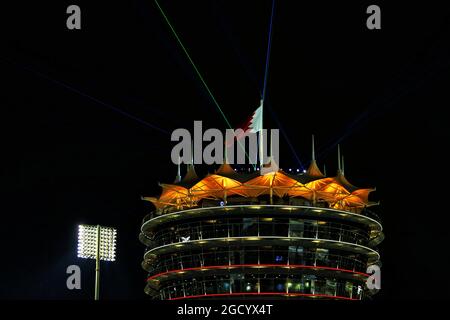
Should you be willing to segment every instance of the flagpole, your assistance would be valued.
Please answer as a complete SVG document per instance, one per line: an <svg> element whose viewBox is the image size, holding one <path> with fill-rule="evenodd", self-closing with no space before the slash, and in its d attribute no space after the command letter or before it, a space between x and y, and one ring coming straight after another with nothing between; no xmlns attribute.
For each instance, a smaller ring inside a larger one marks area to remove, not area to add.
<svg viewBox="0 0 450 320"><path fill-rule="evenodd" d="M264 101L266 94L267 81L268 77L268 73L270 57L272 37L272 31L273 21L275 6L275 0L272 0L271 16L270 19L269 30L267 50L266 57L266 63L265 67L264 80L261 101L261 119L260 142L260 170L262 170L264 164L263 161L263 107Z"/></svg>
<svg viewBox="0 0 450 320"><path fill-rule="evenodd" d="M263 141L263 104L264 100L262 98L260 102L261 104L261 127L259 131L259 149L260 167L260 172L261 174L264 165L263 154L263 146L264 148Z"/></svg>

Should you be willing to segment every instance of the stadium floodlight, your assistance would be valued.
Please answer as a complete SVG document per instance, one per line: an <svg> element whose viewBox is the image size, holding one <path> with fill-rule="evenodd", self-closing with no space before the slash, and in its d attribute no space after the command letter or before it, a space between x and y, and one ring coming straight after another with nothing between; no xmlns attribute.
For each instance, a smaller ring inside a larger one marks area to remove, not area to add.
<svg viewBox="0 0 450 320"><path fill-rule="evenodd" d="M79 225L78 230L78 258L96 259L95 292L95 300L99 300L100 270L100 261L115 261L116 240L117 230L110 227L105 227L98 225Z"/></svg>

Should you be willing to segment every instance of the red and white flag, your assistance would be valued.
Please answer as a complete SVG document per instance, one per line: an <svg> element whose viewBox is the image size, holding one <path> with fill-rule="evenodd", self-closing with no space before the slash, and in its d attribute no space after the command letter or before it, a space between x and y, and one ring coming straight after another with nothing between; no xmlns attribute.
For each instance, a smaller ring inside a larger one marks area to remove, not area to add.
<svg viewBox="0 0 450 320"><path fill-rule="evenodd" d="M262 111L263 105L262 107L262 102L261 100L261 104L258 109L254 112L252 117L248 128L252 130L251 131L252 133L256 133L262 130L263 128L263 121L262 115L263 115Z"/></svg>
<svg viewBox="0 0 450 320"><path fill-rule="evenodd" d="M250 119L245 122L246 123L242 125L238 128L242 129L242 132L238 133L236 137L235 136L236 141L238 141L245 137L248 130L253 133L257 133L262 130L263 126L262 115L262 102L261 100L261 105L254 112L250 118ZM231 145L232 141L228 141L227 146Z"/></svg>

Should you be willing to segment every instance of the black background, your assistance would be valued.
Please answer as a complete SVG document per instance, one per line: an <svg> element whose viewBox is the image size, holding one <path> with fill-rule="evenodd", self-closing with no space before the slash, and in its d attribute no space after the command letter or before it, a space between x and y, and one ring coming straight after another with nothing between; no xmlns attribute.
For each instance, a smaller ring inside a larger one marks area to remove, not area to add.
<svg viewBox="0 0 450 320"><path fill-rule="evenodd" d="M137 241L141 220L152 207L140 200L141 195L155 196L160 192L157 182L172 182L177 170L170 160L170 132L181 127L191 129L194 120L202 120L205 128L226 128L225 123L158 10L154 2L137 0L117 2L76 0L2 5L0 27L2 47L0 54L2 141L1 213L2 238L0 299L92 299L94 262L76 258L77 225L84 222L118 227L118 258L115 263L103 263L101 296L105 299L147 299L143 292L146 275L140 266L145 247ZM436 299L449 298L450 279L442 274L449 264L448 241L448 119L450 71L450 11L440 2L377 2L382 11L382 30L367 30L366 25L366 8L372 1L307 2L278 0L276 4L264 126L282 129L280 165L283 169L307 167L310 157L310 135L315 133L318 160L332 174L336 169L336 144L341 143L345 158L346 177L359 187L378 187L371 200L382 202L376 210L383 220L386 238L380 247L382 259L382 291L376 296L377 301L411 298ZM237 128L258 107L263 80L271 1L218 1L159 1L232 125ZM82 269L82 291L66 289L66 266L77 263ZM82 9L82 30L66 29L66 7L77 3ZM209 168L197 168L205 174Z"/></svg>

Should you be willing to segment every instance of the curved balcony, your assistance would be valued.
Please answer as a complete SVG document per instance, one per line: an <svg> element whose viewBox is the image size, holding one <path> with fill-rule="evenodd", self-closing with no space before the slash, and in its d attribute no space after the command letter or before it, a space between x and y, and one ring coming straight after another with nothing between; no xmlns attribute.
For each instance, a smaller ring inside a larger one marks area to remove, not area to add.
<svg viewBox="0 0 450 320"><path fill-rule="evenodd" d="M260 205L267 206L287 206L311 208L326 209L335 210L329 207L326 202L319 202L315 203L302 199L297 198L279 199L270 204L268 201L260 198L247 198L233 197L235 198L229 198L228 204L224 207L243 206L256 206ZM175 207L169 207L151 212L144 217L142 223L143 224L152 219L163 215L181 212L196 209L221 207L220 201L205 200L201 202L196 206L192 208L179 210ZM342 212L349 213L366 217L377 222L381 225L382 222L379 216L374 212L366 208L362 209L354 210L336 210Z"/></svg>
<svg viewBox="0 0 450 320"><path fill-rule="evenodd" d="M213 248L236 246L243 246L248 247L257 245L261 247L268 246L299 246L311 249L340 250L349 255L363 255L370 265L379 260L380 256L377 250L370 248L366 246L339 241L309 238L287 237L266 236L264 237L246 237L214 238L206 240L196 240L179 243L169 244L152 248L145 252L142 265L145 270L160 256L166 254L175 254L181 252L186 252L190 250L213 250Z"/></svg>
<svg viewBox="0 0 450 320"><path fill-rule="evenodd" d="M258 296L309 298L344 299L342 300L359 300L363 298L364 292L363 281L334 280L308 275L294 275L286 276L275 274L266 274L264 275L222 275L192 280L175 281L171 283L168 283L160 288L158 293L155 292L154 298L173 300L188 298L214 298Z"/></svg>
<svg viewBox="0 0 450 320"><path fill-rule="evenodd" d="M282 219L264 218L243 218L241 219L228 219L203 221L180 224L173 226L169 226L159 230L150 238L149 249L156 247L172 244L188 242L189 241L241 237L291 237L312 239L331 240L361 245L366 245L370 239L368 233L358 228L338 223L321 221L307 220L284 219L286 222Z"/></svg>
<svg viewBox="0 0 450 320"><path fill-rule="evenodd" d="M321 249L314 251L306 250L300 247L288 247L284 250L280 249L273 250L267 249L251 249L243 247L243 248L231 250L223 250L211 252L192 252L174 255L166 255L159 258L157 263L146 268L148 272L149 280L158 278L162 275L168 275L172 273L178 273L185 270L216 270L221 268L225 269L230 266L237 267L253 267L257 266L272 267L285 267L301 269L315 268L319 269L358 273L361 274L366 271L367 263L359 259L353 258L331 253L327 250Z"/></svg>
<svg viewBox="0 0 450 320"><path fill-rule="evenodd" d="M252 205L238 205L236 206L210 207L206 208L197 208L170 213L165 215L157 216L145 222L141 228L140 241L147 245L150 245L149 239L159 230L169 225L180 224L186 223L190 220L196 220L200 219L209 220L219 220L234 218L254 218L258 217L261 219L267 218L278 219L282 218L287 219L312 220L316 220L341 223L341 224L357 226L364 229L372 240L382 234L382 227L379 222L371 218L361 215L333 209L298 206L291 206L269 205L260 206Z"/></svg>

